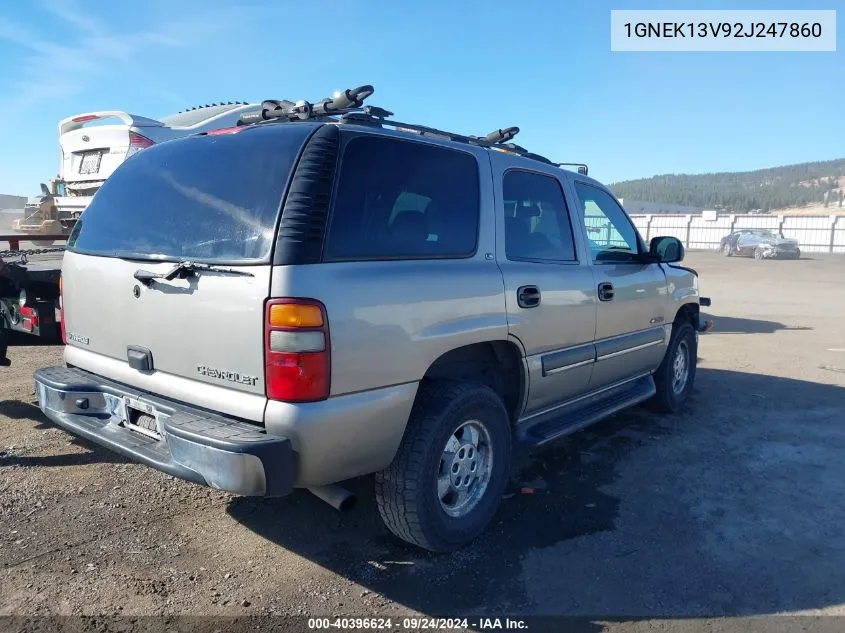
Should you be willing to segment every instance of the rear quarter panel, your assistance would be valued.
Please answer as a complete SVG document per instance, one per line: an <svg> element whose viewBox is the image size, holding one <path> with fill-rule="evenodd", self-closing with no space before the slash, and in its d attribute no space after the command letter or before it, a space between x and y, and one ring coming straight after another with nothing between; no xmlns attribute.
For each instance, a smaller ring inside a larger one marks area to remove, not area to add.
<svg viewBox="0 0 845 633"><path fill-rule="evenodd" d="M331 396L421 380L428 368L438 357L452 349L469 344L494 340L507 340L507 322L504 310L503 282L495 261L485 261L482 256L466 260L339 263L292 267L278 267L274 270L271 295L315 298L323 302L327 311L331 344Z"/></svg>

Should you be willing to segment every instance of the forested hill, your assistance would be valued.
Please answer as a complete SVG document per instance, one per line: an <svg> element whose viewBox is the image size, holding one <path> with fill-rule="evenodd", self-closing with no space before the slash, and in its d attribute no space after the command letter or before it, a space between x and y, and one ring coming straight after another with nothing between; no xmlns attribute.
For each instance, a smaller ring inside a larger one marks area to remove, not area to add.
<svg viewBox="0 0 845 633"><path fill-rule="evenodd" d="M731 211L769 210L823 203L832 207L842 207L845 187L845 158L831 161L804 163L745 172L701 174L697 175L671 174L656 176L646 179L623 181L609 186L619 198Z"/></svg>

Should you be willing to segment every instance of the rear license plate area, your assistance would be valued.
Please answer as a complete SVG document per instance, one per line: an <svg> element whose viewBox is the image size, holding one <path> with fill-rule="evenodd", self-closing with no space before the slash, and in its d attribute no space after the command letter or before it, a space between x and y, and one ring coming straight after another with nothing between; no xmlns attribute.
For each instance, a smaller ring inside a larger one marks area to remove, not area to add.
<svg viewBox="0 0 845 633"><path fill-rule="evenodd" d="M155 409L152 405L130 398L124 398L124 414L123 425L128 429L155 440L161 440L161 435L158 429L157 417Z"/></svg>
<svg viewBox="0 0 845 633"><path fill-rule="evenodd" d="M100 167L102 156L102 152L98 151L93 152L86 152L82 154L79 170L80 175L94 174L98 173Z"/></svg>

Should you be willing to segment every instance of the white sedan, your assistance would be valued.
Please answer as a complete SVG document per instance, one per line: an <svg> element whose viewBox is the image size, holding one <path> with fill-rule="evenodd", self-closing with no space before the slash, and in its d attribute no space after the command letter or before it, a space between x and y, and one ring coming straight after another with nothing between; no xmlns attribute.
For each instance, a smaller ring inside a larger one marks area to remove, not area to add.
<svg viewBox="0 0 845 633"><path fill-rule="evenodd" d="M104 111L74 115L59 122L59 140L62 157L55 202L61 216L75 217L86 207L97 190L122 162L136 152L155 144L181 137L236 125L241 114L261 105L242 102L228 102L197 107L156 120L120 111Z"/></svg>

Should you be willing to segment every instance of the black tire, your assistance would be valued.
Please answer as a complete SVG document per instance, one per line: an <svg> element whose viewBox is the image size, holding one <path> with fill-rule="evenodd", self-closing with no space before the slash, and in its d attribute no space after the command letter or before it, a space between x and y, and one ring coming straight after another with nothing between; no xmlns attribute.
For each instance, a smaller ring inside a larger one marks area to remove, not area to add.
<svg viewBox="0 0 845 633"><path fill-rule="evenodd" d="M753 255L756 260L763 260L764 258L762 248L761 250L759 247L754 249L754 251Z"/></svg>
<svg viewBox="0 0 845 633"><path fill-rule="evenodd" d="M794 259L799 260L801 256L801 252L800 249L796 249L795 256L794 254Z"/></svg>
<svg viewBox="0 0 845 633"><path fill-rule="evenodd" d="M722 253L723 256L727 257L731 257L733 254L733 249L729 242L726 241L722 246L720 249Z"/></svg>
<svg viewBox="0 0 845 633"><path fill-rule="evenodd" d="M477 383L450 381L438 381L422 385L410 417L402 443L391 465L375 475L375 495L380 516L390 531L404 541L435 552L447 552L455 550L475 539L487 528L497 512L508 480L511 451L511 427L509 417L500 397L490 388ZM449 516L442 506L437 487L442 455L447 442L459 427L470 419L480 422L487 431L493 456L487 486L482 495L466 515L458 517Z"/></svg>
<svg viewBox="0 0 845 633"><path fill-rule="evenodd" d="M674 322L669 345L663 360L660 366L654 375L657 391L649 403L653 409L661 412L672 413L679 411L684 405L692 392L696 373L697 351L697 341L694 328L687 319ZM685 344L686 351L688 374L682 390L676 391L674 383L674 362L679 349Z"/></svg>

